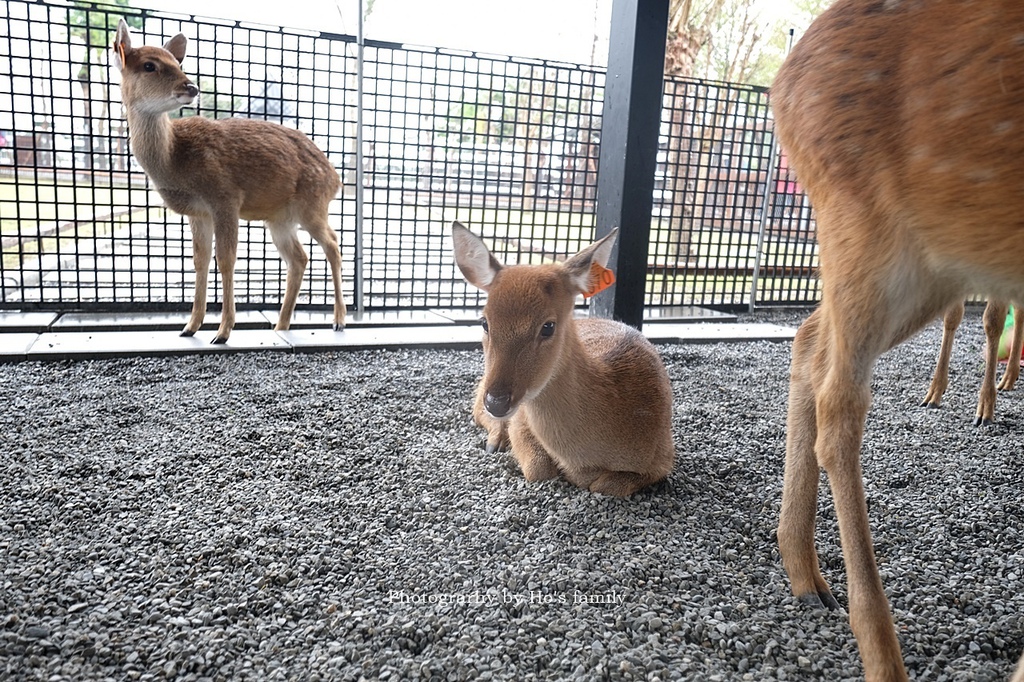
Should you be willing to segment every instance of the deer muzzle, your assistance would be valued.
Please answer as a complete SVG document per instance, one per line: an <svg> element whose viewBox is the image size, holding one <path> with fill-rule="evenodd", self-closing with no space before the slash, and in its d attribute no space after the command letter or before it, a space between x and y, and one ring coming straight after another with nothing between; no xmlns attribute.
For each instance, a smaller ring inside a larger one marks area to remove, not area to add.
<svg viewBox="0 0 1024 682"><path fill-rule="evenodd" d="M190 104L199 93L198 87L193 82L186 82L176 93L176 98L181 104L185 105Z"/></svg>
<svg viewBox="0 0 1024 682"><path fill-rule="evenodd" d="M496 395L488 392L484 398L484 407L488 414L497 419L501 419L510 416L512 409L512 397L510 393L503 393Z"/></svg>

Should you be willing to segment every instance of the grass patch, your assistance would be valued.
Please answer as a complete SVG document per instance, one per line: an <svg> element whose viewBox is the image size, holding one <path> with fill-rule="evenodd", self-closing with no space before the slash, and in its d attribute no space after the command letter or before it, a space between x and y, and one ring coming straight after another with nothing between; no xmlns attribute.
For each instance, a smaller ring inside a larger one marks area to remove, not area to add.
<svg viewBox="0 0 1024 682"><path fill-rule="evenodd" d="M0 178L0 227L0 236L9 237L54 231L62 224L78 220L91 220L100 215L108 215L126 211L133 205L146 205L148 191L142 188L114 187L99 185L89 186L78 183L62 182L43 184L33 184L8 178Z"/></svg>

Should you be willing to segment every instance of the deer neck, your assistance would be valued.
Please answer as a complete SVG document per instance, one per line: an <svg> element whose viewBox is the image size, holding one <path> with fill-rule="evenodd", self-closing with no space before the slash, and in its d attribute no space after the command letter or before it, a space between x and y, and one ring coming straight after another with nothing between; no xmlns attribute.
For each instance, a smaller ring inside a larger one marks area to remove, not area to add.
<svg viewBox="0 0 1024 682"><path fill-rule="evenodd" d="M171 171L171 159L174 140L174 132L172 122L166 113L153 114L143 113L130 108L127 113L130 135L130 147L138 162L157 188L169 183L173 177Z"/></svg>

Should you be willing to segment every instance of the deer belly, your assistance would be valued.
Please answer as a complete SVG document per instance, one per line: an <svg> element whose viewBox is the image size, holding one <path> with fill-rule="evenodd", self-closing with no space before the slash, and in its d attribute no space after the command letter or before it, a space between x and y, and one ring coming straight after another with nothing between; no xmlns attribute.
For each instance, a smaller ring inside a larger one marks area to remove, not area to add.
<svg viewBox="0 0 1024 682"><path fill-rule="evenodd" d="M157 190L164 202L166 207L176 213L187 216L194 215L209 215L205 202L197 199L193 194L183 191L166 188L158 188Z"/></svg>

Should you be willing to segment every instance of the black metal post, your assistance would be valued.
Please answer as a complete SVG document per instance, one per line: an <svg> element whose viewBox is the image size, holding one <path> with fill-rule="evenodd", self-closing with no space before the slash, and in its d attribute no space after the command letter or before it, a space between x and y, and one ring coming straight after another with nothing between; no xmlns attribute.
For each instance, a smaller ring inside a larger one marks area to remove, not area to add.
<svg viewBox="0 0 1024 682"><path fill-rule="evenodd" d="M613 0L609 54L602 117L598 186L597 237L601 238L617 226L620 231L610 264L618 280L613 287L594 296L590 315L620 320L638 329L642 327L649 242L653 203L654 180L662 105L663 79L669 0Z"/></svg>

